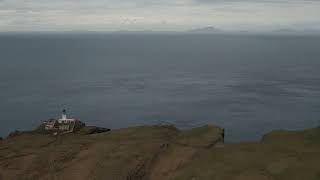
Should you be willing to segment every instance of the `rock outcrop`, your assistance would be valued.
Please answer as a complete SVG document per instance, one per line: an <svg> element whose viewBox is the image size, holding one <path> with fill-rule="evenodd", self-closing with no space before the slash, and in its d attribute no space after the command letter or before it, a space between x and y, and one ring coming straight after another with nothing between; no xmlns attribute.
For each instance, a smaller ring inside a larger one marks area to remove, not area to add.
<svg viewBox="0 0 320 180"><path fill-rule="evenodd" d="M102 133L110 131L111 130L107 128L103 128L94 126L86 126L82 128L78 131L79 134L86 135L95 134Z"/></svg>
<svg viewBox="0 0 320 180"><path fill-rule="evenodd" d="M16 130L10 133L9 134L7 138L12 138L23 134L27 132L25 132Z"/></svg>

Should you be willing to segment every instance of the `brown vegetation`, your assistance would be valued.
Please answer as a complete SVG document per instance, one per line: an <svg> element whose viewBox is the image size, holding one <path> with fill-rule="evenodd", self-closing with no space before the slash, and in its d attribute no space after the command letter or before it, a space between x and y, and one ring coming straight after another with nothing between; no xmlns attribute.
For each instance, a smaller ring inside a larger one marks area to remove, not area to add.
<svg viewBox="0 0 320 180"><path fill-rule="evenodd" d="M0 142L0 180L58 180L66 179L89 180L167 180L171 179L182 180L270 180L302 179L315 180L320 179L320 168L318 164L320 157L320 129L315 129L298 132L276 131L265 136L261 142L232 144L223 144L223 130L214 126L206 126L189 130L179 130L171 126L144 126L114 130L98 134L71 134L56 136L31 133L20 133Z"/></svg>

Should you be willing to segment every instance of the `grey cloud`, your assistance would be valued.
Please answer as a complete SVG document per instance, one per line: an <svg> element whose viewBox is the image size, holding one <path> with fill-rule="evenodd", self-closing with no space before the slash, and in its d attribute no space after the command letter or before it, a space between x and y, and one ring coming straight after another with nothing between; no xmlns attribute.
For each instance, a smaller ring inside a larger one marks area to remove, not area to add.
<svg viewBox="0 0 320 180"><path fill-rule="evenodd" d="M280 4L294 4L298 3L319 2L319 0L194 0L195 2L200 3L263 3Z"/></svg>
<svg viewBox="0 0 320 180"><path fill-rule="evenodd" d="M236 24L247 24L252 27L261 26L265 27L268 26L284 25L305 22L318 22L317 20L320 15L320 2L315 0L211 0L89 0L0 0L0 31L20 29L33 29L37 30L46 29L75 29L79 28L98 29L128 29L132 28L141 29L147 29L160 28L172 30L205 26L230 27L234 28Z"/></svg>

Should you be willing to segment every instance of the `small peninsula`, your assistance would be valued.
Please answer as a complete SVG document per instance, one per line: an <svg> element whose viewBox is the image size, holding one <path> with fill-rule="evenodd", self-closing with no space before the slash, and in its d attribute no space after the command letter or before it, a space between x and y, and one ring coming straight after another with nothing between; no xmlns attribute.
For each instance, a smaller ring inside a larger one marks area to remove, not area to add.
<svg viewBox="0 0 320 180"><path fill-rule="evenodd" d="M70 133L59 133L60 131L48 130L48 124L42 124L33 131L23 132L17 131L0 141L0 180L62 180L66 179L89 180L223 180L320 180L320 128L310 129L302 131L289 131L279 130L271 132L257 142L247 142L231 144L224 143L224 129L213 125L206 125L202 127L184 130L180 130L170 125L163 125L145 126L117 129L98 128L81 123L76 131L69 132L65 122L52 126L62 130Z"/></svg>

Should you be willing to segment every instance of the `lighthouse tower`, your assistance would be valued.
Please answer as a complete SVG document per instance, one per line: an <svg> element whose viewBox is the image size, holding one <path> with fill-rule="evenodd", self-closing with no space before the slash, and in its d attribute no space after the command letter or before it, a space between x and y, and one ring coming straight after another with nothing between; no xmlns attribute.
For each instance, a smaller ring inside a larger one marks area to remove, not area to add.
<svg viewBox="0 0 320 180"><path fill-rule="evenodd" d="M74 119L69 119L67 118L67 114L65 109L63 109L61 117L61 119L58 119L58 122L61 123L68 123L73 122L76 120Z"/></svg>
<svg viewBox="0 0 320 180"><path fill-rule="evenodd" d="M67 119L66 111L67 110L63 109L62 114L62 118L60 119L65 120Z"/></svg>

